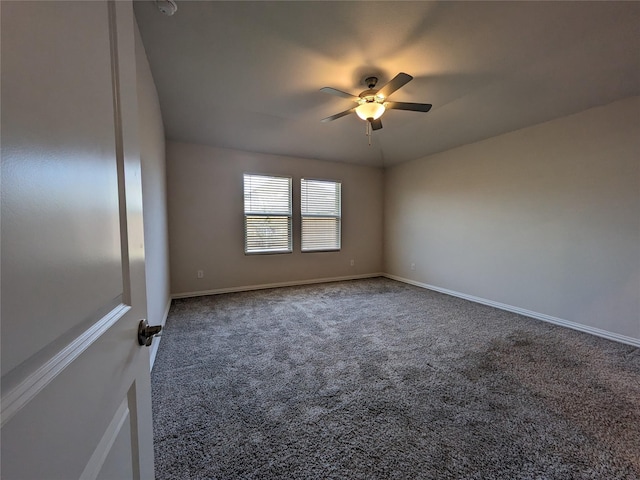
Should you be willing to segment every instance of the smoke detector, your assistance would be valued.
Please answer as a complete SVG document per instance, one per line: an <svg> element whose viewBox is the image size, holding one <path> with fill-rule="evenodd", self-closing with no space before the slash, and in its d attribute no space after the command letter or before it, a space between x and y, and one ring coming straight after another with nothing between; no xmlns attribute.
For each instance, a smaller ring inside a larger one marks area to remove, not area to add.
<svg viewBox="0 0 640 480"><path fill-rule="evenodd" d="M177 5L174 0L155 0L154 2L159 11L163 14L167 16L172 16L177 10Z"/></svg>

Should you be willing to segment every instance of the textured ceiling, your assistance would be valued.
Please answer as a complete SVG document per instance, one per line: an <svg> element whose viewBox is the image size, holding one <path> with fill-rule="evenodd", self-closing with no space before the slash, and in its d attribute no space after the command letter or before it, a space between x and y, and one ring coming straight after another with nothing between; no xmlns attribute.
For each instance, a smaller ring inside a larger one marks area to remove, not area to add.
<svg viewBox="0 0 640 480"><path fill-rule="evenodd" d="M152 2L135 2L134 8L158 91L168 139L242 150L378 166L387 166L501 134L640 93L640 2L235 2L177 1L178 12L170 18L161 14ZM373 132L371 147L365 135L365 123L354 114L323 124L321 119L352 107L351 101L319 92L320 87L329 86L356 94L366 88L362 79L372 74L379 75L381 85L400 72L410 73L415 79L390 97L394 100L434 104L430 113L389 110L382 117L384 129Z"/></svg>

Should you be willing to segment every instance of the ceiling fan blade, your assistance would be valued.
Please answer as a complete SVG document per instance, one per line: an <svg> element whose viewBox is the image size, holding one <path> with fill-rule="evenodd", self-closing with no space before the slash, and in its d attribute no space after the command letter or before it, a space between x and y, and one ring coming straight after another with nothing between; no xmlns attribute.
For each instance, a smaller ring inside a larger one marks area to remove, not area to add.
<svg viewBox="0 0 640 480"><path fill-rule="evenodd" d="M323 119L322 118L321 122L327 122L332 121L347 115L355 111L355 107L350 109L331 116Z"/></svg>
<svg viewBox="0 0 640 480"><path fill-rule="evenodd" d="M394 92L406 84L414 78L412 76L401 72L379 90L378 94L382 95L386 98L390 96Z"/></svg>
<svg viewBox="0 0 640 480"><path fill-rule="evenodd" d="M353 95L346 92L329 87L324 87L319 90L322 91L322 92L349 99L353 101L358 101L359 97Z"/></svg>
<svg viewBox="0 0 640 480"><path fill-rule="evenodd" d="M371 123L372 130L378 130L383 128L382 124L381 119L376 119L378 120L373 120L369 123Z"/></svg>
<svg viewBox="0 0 640 480"><path fill-rule="evenodd" d="M385 102L385 107L389 109L408 110L410 111L427 112L431 109L432 105L430 104L415 103L403 102Z"/></svg>

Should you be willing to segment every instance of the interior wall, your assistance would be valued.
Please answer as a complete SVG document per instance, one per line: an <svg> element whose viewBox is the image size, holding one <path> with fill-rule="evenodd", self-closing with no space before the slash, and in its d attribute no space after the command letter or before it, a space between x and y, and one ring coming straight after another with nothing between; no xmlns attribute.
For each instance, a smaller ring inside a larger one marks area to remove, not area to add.
<svg viewBox="0 0 640 480"><path fill-rule="evenodd" d="M385 272L404 279L508 305L640 340L640 97L634 97L580 113L396 166L387 170L385 176L385 211L384 246Z"/></svg>
<svg viewBox="0 0 640 480"><path fill-rule="evenodd" d="M167 142L167 163L169 234L171 273L171 292L175 295L324 279L365 276L380 273L382 268L383 169L339 163L246 152L185 143ZM244 254L243 173L269 174L293 177L293 254L248 255ZM300 253L300 179L304 177L342 181L342 249L338 252ZM198 269L204 272L204 278L197 278Z"/></svg>
<svg viewBox="0 0 640 480"><path fill-rule="evenodd" d="M136 41L135 48L137 68L137 91L139 106L139 138L140 144L145 256L146 271L147 317L150 324L157 325L164 323L170 302L168 240L166 193L166 177L164 129L157 92L140 34L136 24Z"/></svg>

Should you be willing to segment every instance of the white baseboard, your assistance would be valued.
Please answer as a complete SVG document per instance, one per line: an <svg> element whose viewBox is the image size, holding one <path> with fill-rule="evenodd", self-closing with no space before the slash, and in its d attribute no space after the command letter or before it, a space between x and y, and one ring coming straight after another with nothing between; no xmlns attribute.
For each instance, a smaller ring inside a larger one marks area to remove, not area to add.
<svg viewBox="0 0 640 480"><path fill-rule="evenodd" d="M162 336L155 337L153 342L151 346L150 357L150 370L152 370L155 360L156 356ZM172 298L171 300L171 296L168 301L162 318L161 325L164 329L168 315L171 304Z"/></svg>
<svg viewBox="0 0 640 480"><path fill-rule="evenodd" d="M283 282L244 286L217 289L201 291L172 294L173 299L212 295L265 289L294 286L352 280L370 278L384 276L382 272L365 274L339 277L322 278L307 280L303 280Z"/></svg>
<svg viewBox="0 0 640 480"><path fill-rule="evenodd" d="M382 274L384 277L423 288L431 290L500 309L565 327L598 336L611 340L631 345L636 347L640 347L640 339L627 336L570 321L544 314L497 302L478 297L473 296L408 279L389 274Z"/></svg>

